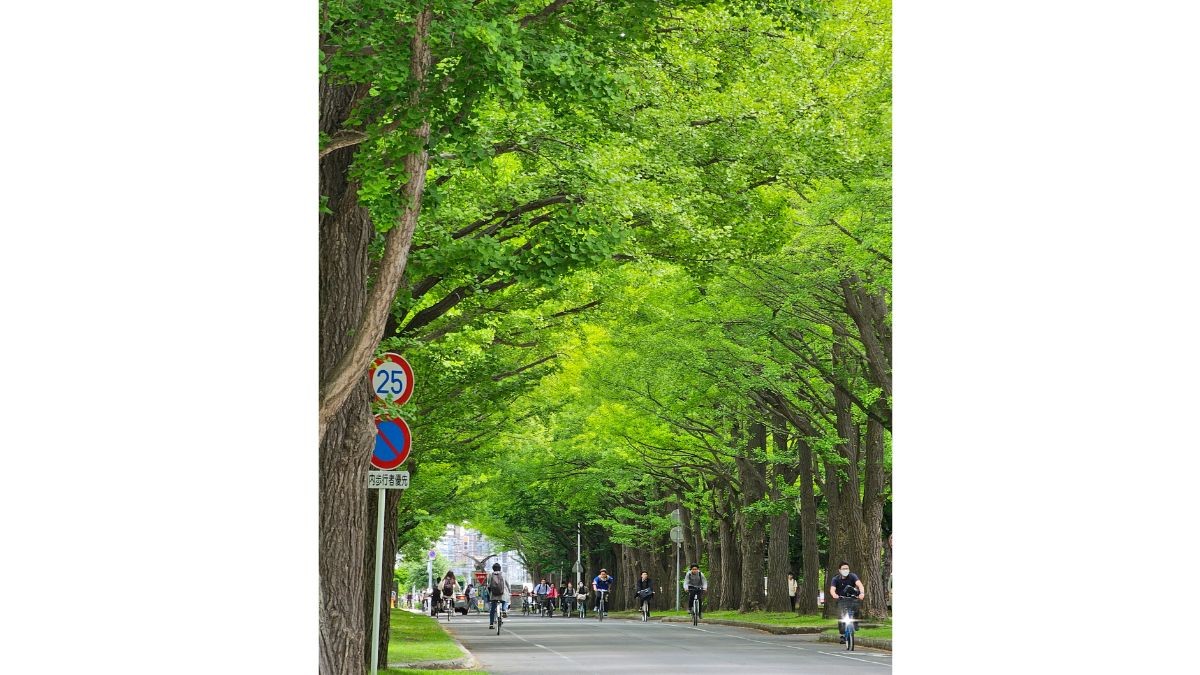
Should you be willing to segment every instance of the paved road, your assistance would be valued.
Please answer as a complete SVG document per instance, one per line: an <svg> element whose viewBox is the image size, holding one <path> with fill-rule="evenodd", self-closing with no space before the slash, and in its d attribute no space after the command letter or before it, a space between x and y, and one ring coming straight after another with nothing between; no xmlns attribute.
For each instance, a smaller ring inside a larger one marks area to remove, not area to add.
<svg viewBox="0 0 1200 675"><path fill-rule="evenodd" d="M758 673L882 674L891 672L891 654L862 648L847 652L837 644L816 642L815 636L775 635L750 629L716 625L649 622L610 619L601 623L595 619L526 617L511 613L499 636L487 629L487 616L454 617L447 626L488 672L497 674L551 672L596 673L600 672L709 673L753 672Z"/></svg>

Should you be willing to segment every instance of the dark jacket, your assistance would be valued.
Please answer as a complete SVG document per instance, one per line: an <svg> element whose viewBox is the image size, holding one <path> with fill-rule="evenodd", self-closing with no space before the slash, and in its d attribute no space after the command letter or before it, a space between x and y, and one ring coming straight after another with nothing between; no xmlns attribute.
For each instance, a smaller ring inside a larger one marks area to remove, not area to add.
<svg viewBox="0 0 1200 675"><path fill-rule="evenodd" d="M637 595L636 591L641 591L644 589L649 589L649 593L646 598L648 600L652 600L654 594L653 587L653 582L652 578L648 578L644 581L638 576L635 592L635 596Z"/></svg>

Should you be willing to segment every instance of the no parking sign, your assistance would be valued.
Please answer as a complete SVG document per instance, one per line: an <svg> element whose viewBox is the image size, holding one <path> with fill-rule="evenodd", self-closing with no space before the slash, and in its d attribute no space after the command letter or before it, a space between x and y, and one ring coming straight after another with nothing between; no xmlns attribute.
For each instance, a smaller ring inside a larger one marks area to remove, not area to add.
<svg viewBox="0 0 1200 675"><path fill-rule="evenodd" d="M408 457L411 447L411 433L405 421L398 417L387 418L377 415L375 421L377 432L375 439L375 444L371 460L372 465L383 470L391 470L401 465Z"/></svg>

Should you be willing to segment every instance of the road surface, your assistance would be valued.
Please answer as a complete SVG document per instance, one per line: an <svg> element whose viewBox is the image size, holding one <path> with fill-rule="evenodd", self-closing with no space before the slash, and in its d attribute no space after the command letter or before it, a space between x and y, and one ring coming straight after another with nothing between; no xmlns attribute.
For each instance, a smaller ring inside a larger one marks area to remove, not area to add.
<svg viewBox="0 0 1200 675"><path fill-rule="evenodd" d="M817 642L815 635L775 635L751 629L705 624L646 622L615 619L541 618L511 613L499 636L487 627L487 614L453 618L446 626L472 653L482 668L493 674L566 672L587 673L619 672L672 673L811 673L816 674L891 673L891 654L861 647L850 653L837 643Z"/></svg>

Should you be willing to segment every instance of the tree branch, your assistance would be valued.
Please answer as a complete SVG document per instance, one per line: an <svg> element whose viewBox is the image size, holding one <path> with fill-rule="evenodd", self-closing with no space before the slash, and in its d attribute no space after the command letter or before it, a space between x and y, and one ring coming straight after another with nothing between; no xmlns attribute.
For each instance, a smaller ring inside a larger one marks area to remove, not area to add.
<svg viewBox="0 0 1200 675"><path fill-rule="evenodd" d="M556 0L539 12L527 15L519 20L519 26L523 28L536 21L538 21L556 12L574 0Z"/></svg>

